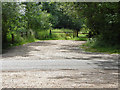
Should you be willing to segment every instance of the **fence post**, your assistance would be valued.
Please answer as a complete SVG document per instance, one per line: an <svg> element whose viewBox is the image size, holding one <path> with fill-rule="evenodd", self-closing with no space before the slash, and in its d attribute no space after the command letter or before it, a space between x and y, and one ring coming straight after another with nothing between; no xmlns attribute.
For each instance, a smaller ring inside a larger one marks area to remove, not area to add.
<svg viewBox="0 0 120 90"><path fill-rule="evenodd" d="M49 34L51 37L52 34L51 29Z"/></svg>
<svg viewBox="0 0 120 90"><path fill-rule="evenodd" d="M23 37L23 32L21 32L21 37Z"/></svg>
<svg viewBox="0 0 120 90"><path fill-rule="evenodd" d="M14 34L10 34L12 35L12 43L14 43Z"/></svg>
<svg viewBox="0 0 120 90"><path fill-rule="evenodd" d="M31 30L29 33L30 33L30 37L32 33L31 34Z"/></svg>
<svg viewBox="0 0 120 90"><path fill-rule="evenodd" d="M76 33L77 32L73 31L73 38L76 37Z"/></svg>
<svg viewBox="0 0 120 90"><path fill-rule="evenodd" d="M26 32L26 38L28 35L27 30Z"/></svg>
<svg viewBox="0 0 120 90"><path fill-rule="evenodd" d="M78 37L78 29L76 32L76 36Z"/></svg>

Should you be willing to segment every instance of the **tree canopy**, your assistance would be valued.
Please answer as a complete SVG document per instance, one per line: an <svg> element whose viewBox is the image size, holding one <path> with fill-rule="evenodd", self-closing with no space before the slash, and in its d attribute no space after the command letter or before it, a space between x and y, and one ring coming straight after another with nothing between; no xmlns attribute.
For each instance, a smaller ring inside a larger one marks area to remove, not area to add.
<svg viewBox="0 0 120 90"><path fill-rule="evenodd" d="M30 32L31 29L37 34L39 31L46 30L53 28L64 28L71 29L74 31L80 31L84 26L88 28L89 34L91 38L96 38L97 41L100 41L111 44L112 45L120 44L120 40L119 42L120 36L120 31L119 27L120 23L120 2L3 2L2 5L2 35L3 45L4 43L9 41L7 38L9 33L10 34L12 35L8 37L14 37L16 33L26 33Z"/></svg>

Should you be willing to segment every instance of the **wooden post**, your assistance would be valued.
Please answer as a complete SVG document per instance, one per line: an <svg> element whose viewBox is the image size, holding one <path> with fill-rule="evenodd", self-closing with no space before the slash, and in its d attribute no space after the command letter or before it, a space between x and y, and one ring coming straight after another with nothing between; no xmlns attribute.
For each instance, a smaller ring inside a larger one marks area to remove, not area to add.
<svg viewBox="0 0 120 90"><path fill-rule="evenodd" d="M52 34L51 29L49 34L51 37Z"/></svg>
<svg viewBox="0 0 120 90"><path fill-rule="evenodd" d="M25 35L28 36L27 30Z"/></svg>
<svg viewBox="0 0 120 90"><path fill-rule="evenodd" d="M12 35L12 43L14 43L14 34L10 34Z"/></svg>
<svg viewBox="0 0 120 90"><path fill-rule="evenodd" d="M73 31L73 39L75 36L75 31Z"/></svg>
<svg viewBox="0 0 120 90"><path fill-rule="evenodd" d="M76 37L78 37L78 31L76 30L74 31L73 32L73 38Z"/></svg>
<svg viewBox="0 0 120 90"><path fill-rule="evenodd" d="M78 37L78 29L76 32L76 36Z"/></svg>
<svg viewBox="0 0 120 90"><path fill-rule="evenodd" d="M88 35L88 38L91 38L92 36L91 30Z"/></svg>
<svg viewBox="0 0 120 90"><path fill-rule="evenodd" d="M21 37L23 37L23 32L21 32Z"/></svg>
<svg viewBox="0 0 120 90"><path fill-rule="evenodd" d="M31 35L31 30L30 32L30 37Z"/></svg>

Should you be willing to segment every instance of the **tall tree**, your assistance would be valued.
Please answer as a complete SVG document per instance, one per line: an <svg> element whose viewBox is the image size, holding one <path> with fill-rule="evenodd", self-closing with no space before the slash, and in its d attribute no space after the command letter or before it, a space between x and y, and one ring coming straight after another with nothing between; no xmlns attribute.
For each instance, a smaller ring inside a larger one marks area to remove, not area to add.
<svg viewBox="0 0 120 90"><path fill-rule="evenodd" d="M100 41L104 41L106 43L110 43L112 45L119 43L120 43L119 38L118 38L120 35L119 25L120 21L119 16L119 3L117 2L104 2L98 3L94 2L90 3L85 2L87 3L82 3L78 2L80 3L73 3L75 4L74 7L74 8L79 7L79 9L77 10L79 14L80 15L81 15L85 18L87 18L87 25L90 29L90 31L93 35L94 36Z"/></svg>

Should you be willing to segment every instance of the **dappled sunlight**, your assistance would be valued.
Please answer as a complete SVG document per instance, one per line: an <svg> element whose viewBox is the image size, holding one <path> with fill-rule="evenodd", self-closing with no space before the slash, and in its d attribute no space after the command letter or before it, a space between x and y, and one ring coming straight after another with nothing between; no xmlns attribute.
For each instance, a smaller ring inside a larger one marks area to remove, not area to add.
<svg viewBox="0 0 120 90"><path fill-rule="evenodd" d="M96 2L92 3L86 2L83 3L79 2L74 3L74 2L24 2L28 0L18 0L18 2L2 2L2 34L2 73L3 79L2 84L4 88L65 88L118 88L118 70L120 55L119 56L120 50L120 31L119 27L120 21L119 13L120 3L116 2L106 3Z"/></svg>
<svg viewBox="0 0 120 90"><path fill-rule="evenodd" d="M80 47L84 42L82 41L62 40L48 40L44 41L40 41L27 44L14 47L12 49L8 49L8 51L7 52L3 54L2 58L4 59L2 60L9 60L7 59L12 60L12 59L15 60L74 60L93 61L95 65L99 67L99 68L104 70L108 69L113 70L118 70L118 59L117 61L118 56L117 55L103 54L97 54L93 53L89 54L84 52L83 51ZM90 64L89 62L88 64Z"/></svg>
<svg viewBox="0 0 120 90"><path fill-rule="evenodd" d="M84 52L83 51L79 46L86 42L81 41L63 40L46 40L44 41L40 41L14 47L3 54L3 82L3 86L6 87L24 87L53 87L89 87L87 88L94 87L99 87L97 88L106 87L111 87L113 88L118 87L118 60L114 59L115 55L105 54L99 54L93 53L89 54ZM34 80L34 84L32 85L28 82L33 82ZM22 82L18 84L18 80ZM22 83L25 79L26 81ZM8 84L11 82L13 84ZM7 62L8 63L10 64L8 66ZM9 72L5 71L9 70Z"/></svg>
<svg viewBox="0 0 120 90"><path fill-rule="evenodd" d="M116 55L114 55L99 53L100 54L96 53L88 53L84 51L84 50L80 48L80 44L81 45L86 42L84 41L80 41L64 40L47 40L43 41L39 41L35 42L22 45L13 47L7 50L6 51L2 56L3 59L7 58L7 59L11 58L12 59L18 60L19 58L19 60L23 58L26 60L31 60L38 59L36 60L49 59L57 59L55 60L64 59L68 59L85 60L107 60L112 59L117 60L118 56Z"/></svg>

